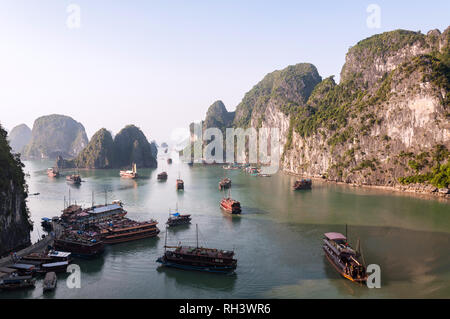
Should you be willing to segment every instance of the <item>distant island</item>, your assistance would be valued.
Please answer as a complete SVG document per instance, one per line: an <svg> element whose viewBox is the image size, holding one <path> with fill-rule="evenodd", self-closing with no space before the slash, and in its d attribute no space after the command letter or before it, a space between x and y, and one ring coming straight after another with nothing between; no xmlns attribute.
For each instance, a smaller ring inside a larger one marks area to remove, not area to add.
<svg viewBox="0 0 450 319"><path fill-rule="evenodd" d="M143 132L137 127L133 125L128 125L117 134L114 139L109 131L103 128L96 132L86 147L73 159L65 159L61 156L57 157L56 165L59 169L76 168L100 169L129 167L132 163L136 163L137 167L146 168L157 168L157 148L155 143L149 143Z"/></svg>

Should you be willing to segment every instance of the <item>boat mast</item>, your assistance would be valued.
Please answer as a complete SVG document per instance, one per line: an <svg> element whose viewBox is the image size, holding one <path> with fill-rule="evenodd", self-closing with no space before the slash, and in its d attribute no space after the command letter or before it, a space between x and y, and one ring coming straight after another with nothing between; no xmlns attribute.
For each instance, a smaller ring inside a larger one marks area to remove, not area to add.
<svg viewBox="0 0 450 319"><path fill-rule="evenodd" d="M166 226L165 233L165 241L164 250L166 253L167 241L167 228Z"/></svg>
<svg viewBox="0 0 450 319"><path fill-rule="evenodd" d="M198 224L196 224L196 234L197 248L199 248L198 241Z"/></svg>

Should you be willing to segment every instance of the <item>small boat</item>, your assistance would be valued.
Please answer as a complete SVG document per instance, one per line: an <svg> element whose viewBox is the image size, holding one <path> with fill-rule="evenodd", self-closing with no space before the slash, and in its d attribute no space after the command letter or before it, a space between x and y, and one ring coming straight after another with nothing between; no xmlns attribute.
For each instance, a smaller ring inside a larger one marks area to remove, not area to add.
<svg viewBox="0 0 450 319"><path fill-rule="evenodd" d="M132 170L121 170L120 173L120 177L125 178L127 178L134 179L138 177L136 164L134 162L132 165Z"/></svg>
<svg viewBox="0 0 450 319"><path fill-rule="evenodd" d="M182 225L190 224L191 222L191 215L181 215L178 211L178 204L175 213L170 213L169 211L169 217L167 222L165 223L169 226L167 227L172 227Z"/></svg>
<svg viewBox="0 0 450 319"><path fill-rule="evenodd" d="M76 185L81 185L81 179L80 175L76 174L74 174L72 175L66 176L66 181L69 183Z"/></svg>
<svg viewBox="0 0 450 319"><path fill-rule="evenodd" d="M224 178L220 180L219 185L219 190L227 189L231 187L231 179L229 178Z"/></svg>
<svg viewBox="0 0 450 319"><path fill-rule="evenodd" d="M157 177L158 180L167 180L168 176L167 172L162 172L158 174Z"/></svg>
<svg viewBox="0 0 450 319"><path fill-rule="evenodd" d="M52 291L56 288L57 282L57 277L55 272L50 272L46 273L43 283L43 291L45 292Z"/></svg>
<svg viewBox="0 0 450 319"><path fill-rule="evenodd" d="M184 190L184 181L182 179L178 178L176 182L176 189L179 190Z"/></svg>
<svg viewBox="0 0 450 319"><path fill-rule="evenodd" d="M312 183L311 179L301 179L303 180L298 180L294 183L293 188L295 190L300 190L311 189L312 187Z"/></svg>
<svg viewBox="0 0 450 319"><path fill-rule="evenodd" d="M273 175L268 174L264 174L260 173L256 176L261 177L270 177Z"/></svg>
<svg viewBox="0 0 450 319"><path fill-rule="evenodd" d="M235 214L239 214L241 213L241 209L240 202L231 198L231 196L230 191L228 197L225 197L221 200L220 205L221 208L228 213Z"/></svg>
<svg viewBox="0 0 450 319"><path fill-rule="evenodd" d="M167 161L168 164L172 164L172 159L170 158L168 158Z"/></svg>
<svg viewBox="0 0 450 319"><path fill-rule="evenodd" d="M59 273L66 272L69 264L69 261L60 261L58 262L57 262L42 264L38 270L36 271L39 273L57 272Z"/></svg>
<svg viewBox="0 0 450 319"><path fill-rule="evenodd" d="M52 221L50 218L44 217L42 218L41 219L41 225L44 230L48 232L52 231L53 228Z"/></svg>
<svg viewBox="0 0 450 319"><path fill-rule="evenodd" d="M100 237L102 241L106 244L114 244L137 240L141 239L148 238L156 237L160 231L157 226L158 222L156 220L152 220L140 222L136 221L126 218L122 218L117 220L109 222L101 223L97 224L96 227L100 233Z"/></svg>
<svg viewBox="0 0 450 319"><path fill-rule="evenodd" d="M166 234L166 242L164 248L164 255L156 260L162 265L162 266L186 270L191 270L225 274L233 273L237 266L237 260L233 258L234 256L234 251L221 250L209 248L199 247L198 240L198 226L197 229L197 247L187 246L167 246L167 231ZM167 250L168 248L174 250Z"/></svg>
<svg viewBox="0 0 450 319"><path fill-rule="evenodd" d="M48 168L47 170L47 174L48 176L53 178L54 177L59 177L60 175L59 170L56 168Z"/></svg>
<svg viewBox="0 0 450 319"><path fill-rule="evenodd" d="M353 282L362 283L367 281L366 267L361 253L359 252L360 248L355 251L347 242L347 238L343 234L332 232L324 234L323 243L324 241L323 248L326 257L331 264L338 272L343 277Z"/></svg>
<svg viewBox="0 0 450 319"><path fill-rule="evenodd" d="M7 290L11 290L29 288L35 287L35 279L32 278L32 276L11 276L6 278L0 279L0 289Z"/></svg>
<svg viewBox="0 0 450 319"><path fill-rule="evenodd" d="M8 266L9 268L16 269L19 275L26 276L31 276L35 274L36 270L36 265L28 264L24 263L20 262L22 263L16 263L12 265Z"/></svg>

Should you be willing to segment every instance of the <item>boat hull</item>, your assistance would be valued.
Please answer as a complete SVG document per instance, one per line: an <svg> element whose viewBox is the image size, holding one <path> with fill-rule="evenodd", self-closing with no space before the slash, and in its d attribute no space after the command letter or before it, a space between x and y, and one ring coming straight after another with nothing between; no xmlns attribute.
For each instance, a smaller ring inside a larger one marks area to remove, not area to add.
<svg viewBox="0 0 450 319"><path fill-rule="evenodd" d="M323 249L325 253L325 256L329 262L341 276L350 281L358 283L365 283L367 279L368 278L354 278L346 273L345 272L342 266L340 266L336 259L336 257L330 253L325 245L324 244Z"/></svg>
<svg viewBox="0 0 450 319"><path fill-rule="evenodd" d="M101 240L106 244L117 244L132 241L148 238L156 237L159 233L160 231L158 228L157 230L140 234L138 235L133 235L128 237L116 238L108 238L106 237Z"/></svg>
<svg viewBox="0 0 450 319"><path fill-rule="evenodd" d="M226 274L234 273L235 268L231 266L204 266L200 265L198 266L183 264L178 263L166 260L164 257L159 257L156 261L165 267L174 268L183 270L196 271L207 272L211 273Z"/></svg>

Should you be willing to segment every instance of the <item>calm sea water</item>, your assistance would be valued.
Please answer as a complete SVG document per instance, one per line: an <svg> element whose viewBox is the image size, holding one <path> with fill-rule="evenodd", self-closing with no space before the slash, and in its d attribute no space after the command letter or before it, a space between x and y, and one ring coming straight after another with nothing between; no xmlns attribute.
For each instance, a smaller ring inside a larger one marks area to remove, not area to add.
<svg viewBox="0 0 450 319"><path fill-rule="evenodd" d="M218 205L221 198L217 183L224 174L222 167L191 167L175 162L171 166L160 161L160 166L168 171L168 182L158 182L156 176L159 170L138 170L142 178L135 180L119 179L118 170L93 170L80 172L84 181L80 187L68 186L63 178L51 179L46 176L46 169L52 162L25 162L30 193L40 192L39 196L29 196L29 206L35 226L32 236L34 242L42 233L40 218L59 215L70 192L72 202L90 206L93 192L97 203L109 202L116 199L122 200L130 218L138 220L157 219L161 230L160 237L110 246L102 257L90 261L76 260L82 271L80 289L68 289L65 283L66 274L60 275L56 292L44 296L42 292L42 279L38 280L35 290L0 293L0 297L29 298L353 298L450 298L450 206L447 202L382 191L315 182L311 191L295 192L290 190L295 178L280 173L270 178L252 177L240 171L225 171L232 180L232 196L239 200L243 208L242 216L223 215ZM168 243L195 244L195 224L198 224L201 244L214 248L234 249L238 260L236 275L228 276L159 268L156 259L163 254L165 224L170 208L175 209L177 202L181 212L192 214L194 224L168 232ZM345 232L348 223L349 237L354 246L360 237L366 263L381 265L382 289L372 289L354 284L341 278L326 260L321 249L323 233L331 231ZM174 185L178 174L185 180L185 192L177 192Z"/></svg>

